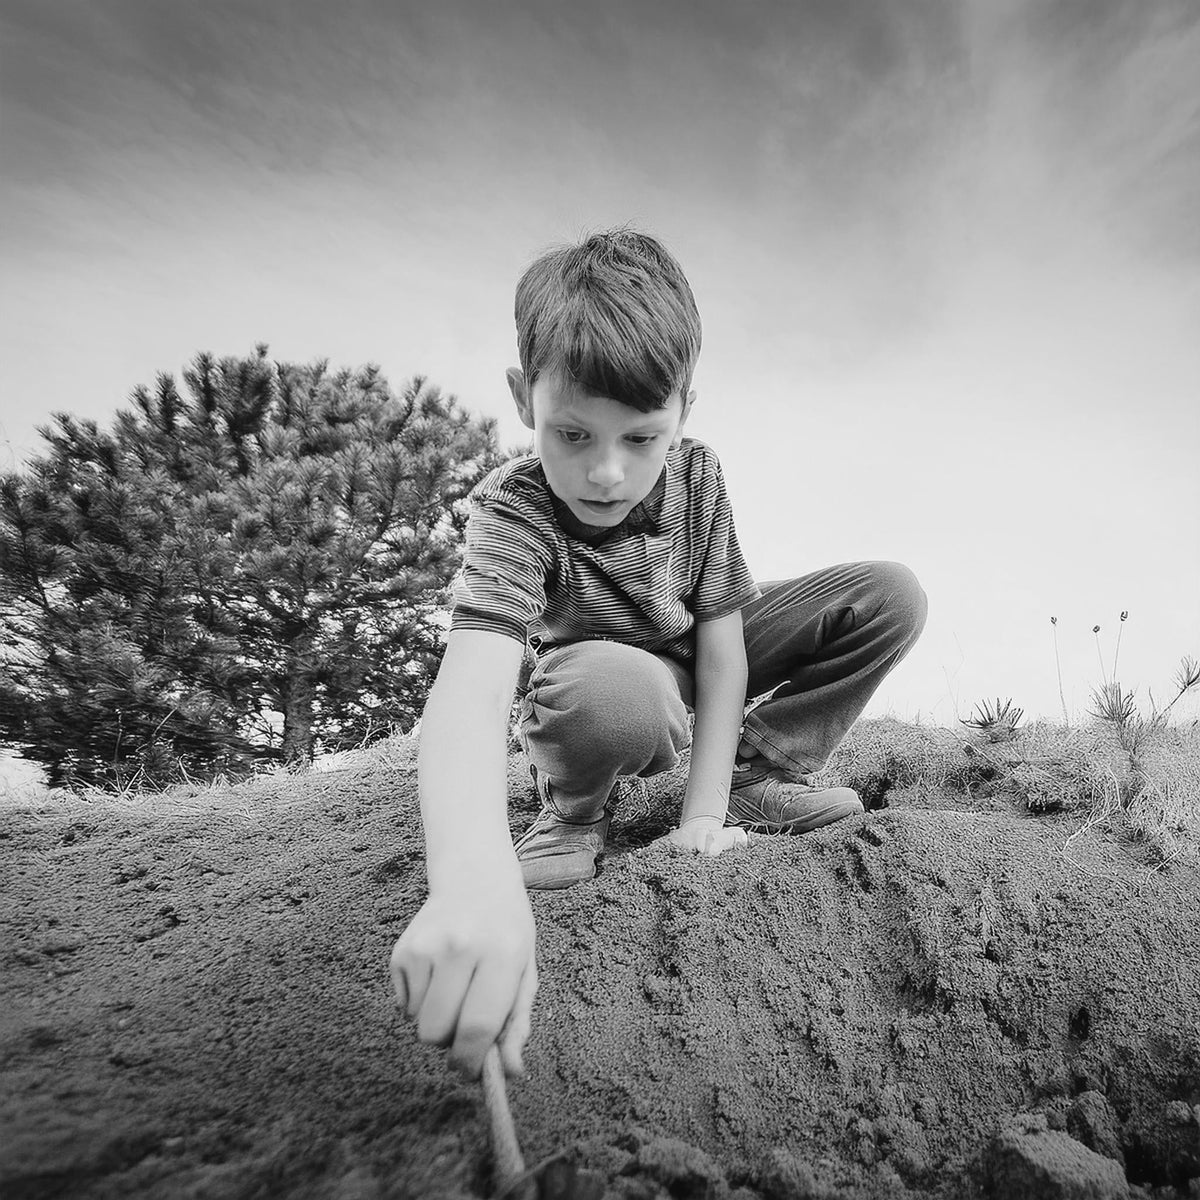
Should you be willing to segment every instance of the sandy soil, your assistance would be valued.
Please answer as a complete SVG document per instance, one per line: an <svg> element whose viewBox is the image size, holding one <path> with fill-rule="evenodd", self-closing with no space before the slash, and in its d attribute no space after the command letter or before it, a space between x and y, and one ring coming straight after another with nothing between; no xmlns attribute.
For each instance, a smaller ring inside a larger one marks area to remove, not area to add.
<svg viewBox="0 0 1200 1200"><path fill-rule="evenodd" d="M749 850L706 861L649 842L667 828L684 780L682 769L627 797L602 876L588 886L535 896L541 981L526 1080L509 1086L518 1131L529 1162L568 1150L610 1197L859 1198L1198 1196L1200 1186L1200 875L1194 865L1152 870L1129 845L1076 819L1027 816L1005 800L893 791L878 809L809 837L755 839ZM411 746L382 766L262 780L229 791L100 805L73 801L0 813L3 890L0 1002L0 1193L11 1200L57 1197L319 1198L478 1197L492 1194L492 1161L480 1086L448 1073L441 1050L421 1046L393 1006L385 964L393 941L422 900L425 883ZM521 762L512 761L512 825L523 828L534 805Z"/></svg>

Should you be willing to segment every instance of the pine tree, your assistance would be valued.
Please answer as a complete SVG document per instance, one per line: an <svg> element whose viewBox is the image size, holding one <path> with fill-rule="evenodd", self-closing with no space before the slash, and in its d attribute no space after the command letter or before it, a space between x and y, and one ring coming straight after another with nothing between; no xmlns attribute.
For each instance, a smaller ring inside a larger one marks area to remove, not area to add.
<svg viewBox="0 0 1200 1200"><path fill-rule="evenodd" d="M0 736L24 744L27 756L45 763L51 785L107 780L119 786L135 778L151 783L188 769L243 769L254 757L253 748L236 734L231 708L218 691L205 688L206 666L211 657L206 634L190 619L177 561L170 552L173 484L162 472L142 471L115 437L101 433L95 424L60 415L56 429L43 430L52 454L34 462L27 477L9 475L0 480L0 615L5 662L0 671Z"/></svg>
<svg viewBox="0 0 1200 1200"><path fill-rule="evenodd" d="M361 742L417 716L440 657L444 588L457 566L464 519L459 500L498 459L493 422L472 417L419 376L394 395L376 367L330 373L327 363L273 365L262 345L249 359L198 356L184 373L185 396L169 374L134 392L132 409L119 414L110 434L62 415L44 435L52 449L23 475L0 479L0 600L10 663L0 677L0 736L21 743L50 769L52 780L112 781L132 771L241 770L258 759L306 760L315 750Z"/></svg>

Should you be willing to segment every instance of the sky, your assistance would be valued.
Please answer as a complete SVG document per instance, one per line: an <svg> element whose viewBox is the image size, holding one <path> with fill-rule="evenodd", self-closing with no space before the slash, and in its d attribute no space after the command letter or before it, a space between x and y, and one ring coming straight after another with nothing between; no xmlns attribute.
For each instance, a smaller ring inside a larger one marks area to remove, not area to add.
<svg viewBox="0 0 1200 1200"><path fill-rule="evenodd" d="M502 375L516 360L511 298L518 275L542 249L626 222L661 237L688 271L705 326L690 430L722 458L745 555L759 579L779 579L850 559L898 559L916 570L931 600L925 635L866 711L952 726L982 701L1010 698L1031 717L1085 716L1092 690L1111 675L1121 611L1120 680L1163 704L1182 655L1200 655L1200 5L1186 0L618 0L601 5L552 1L216 0L0 0L0 470L16 469L40 448L36 428L58 410L108 423L135 387L182 370L199 351L242 356L264 341L276 360L380 365L395 385L420 372L475 412L497 417L504 445L525 441ZM1200 715L1194 695L1175 712Z"/></svg>

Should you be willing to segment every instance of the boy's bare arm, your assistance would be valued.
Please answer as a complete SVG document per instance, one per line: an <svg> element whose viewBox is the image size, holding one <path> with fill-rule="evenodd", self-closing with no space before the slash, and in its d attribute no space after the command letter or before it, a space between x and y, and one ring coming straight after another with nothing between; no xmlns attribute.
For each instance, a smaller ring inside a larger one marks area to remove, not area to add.
<svg viewBox="0 0 1200 1200"><path fill-rule="evenodd" d="M510 1073L522 1073L521 1050L528 1036L536 978L533 917L507 825L507 721L522 654L522 644L503 635L479 631L453 630L422 720L419 757L420 800L426 838L429 896L392 951L391 972L400 1002L415 1021L422 1041L451 1046L451 1060L469 1075L478 1075L487 1049L500 1037L502 1056Z"/></svg>
<svg viewBox="0 0 1200 1200"><path fill-rule="evenodd" d="M741 612L737 611L721 618L696 624L695 712L690 769L679 830L671 837L675 843L715 854L731 845L745 844L744 831L722 827L728 807L730 782L746 699L747 667Z"/></svg>
<svg viewBox="0 0 1200 1200"><path fill-rule="evenodd" d="M443 882L453 883L480 865L495 866L503 859L517 878L519 874L507 823L507 751L508 719L524 647L514 639L499 634L473 630L453 630L422 718L419 755L419 778L422 816L425 828L430 889L435 892Z"/></svg>

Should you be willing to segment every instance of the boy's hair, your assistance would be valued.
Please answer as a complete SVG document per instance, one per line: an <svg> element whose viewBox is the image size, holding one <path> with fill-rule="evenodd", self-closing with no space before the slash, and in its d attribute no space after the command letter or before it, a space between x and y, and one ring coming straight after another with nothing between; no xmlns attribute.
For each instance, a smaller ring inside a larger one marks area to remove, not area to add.
<svg viewBox="0 0 1200 1200"><path fill-rule="evenodd" d="M687 395L701 342L701 323L691 288L678 262L657 239L625 227L595 234L577 245L556 248L539 257L524 273L516 288L515 312L521 368L528 388L542 375L560 373L567 382L645 412L665 407L676 394Z"/></svg>

